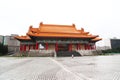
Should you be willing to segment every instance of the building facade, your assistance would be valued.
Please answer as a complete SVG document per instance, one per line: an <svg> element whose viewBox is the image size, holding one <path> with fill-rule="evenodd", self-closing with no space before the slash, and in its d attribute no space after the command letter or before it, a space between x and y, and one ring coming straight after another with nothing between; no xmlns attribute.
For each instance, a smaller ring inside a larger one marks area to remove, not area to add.
<svg viewBox="0 0 120 80"><path fill-rule="evenodd" d="M17 52L19 51L19 48L20 42L13 37L18 35L14 34L10 34L12 35L8 35L4 36L0 35L0 43L6 46L8 46L8 53L10 52L14 52L12 53Z"/></svg>
<svg viewBox="0 0 120 80"><path fill-rule="evenodd" d="M95 43L100 40L102 39L97 35L93 35L88 32L85 32L83 28L80 29L82 30L77 30L75 26L75 24L69 25L64 25L48 24L44 24L41 22L38 28L33 28L33 26L30 26L28 32L26 34L28 35L22 36L15 36L15 40L16 39L20 41L20 51L38 50L55 50L56 52L61 51L67 51L84 50L89 50L96 49L96 47Z"/></svg>
<svg viewBox="0 0 120 80"><path fill-rule="evenodd" d="M111 47L113 49L120 48L120 39L110 39Z"/></svg>

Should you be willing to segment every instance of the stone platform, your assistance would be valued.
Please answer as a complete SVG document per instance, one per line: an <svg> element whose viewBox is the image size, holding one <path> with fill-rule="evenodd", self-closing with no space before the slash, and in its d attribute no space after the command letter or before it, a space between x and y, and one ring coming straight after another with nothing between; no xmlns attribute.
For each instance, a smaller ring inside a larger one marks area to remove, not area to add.
<svg viewBox="0 0 120 80"><path fill-rule="evenodd" d="M73 57L62 57L56 58L52 57L0 57L0 80L120 80L120 55L115 55L111 56L91 56L77 57L71 58Z"/></svg>

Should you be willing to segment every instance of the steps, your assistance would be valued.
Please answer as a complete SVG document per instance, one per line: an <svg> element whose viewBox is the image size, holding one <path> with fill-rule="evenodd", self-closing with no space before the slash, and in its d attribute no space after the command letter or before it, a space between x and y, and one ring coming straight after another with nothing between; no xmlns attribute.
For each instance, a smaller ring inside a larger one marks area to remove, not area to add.
<svg viewBox="0 0 120 80"><path fill-rule="evenodd" d="M82 56L78 53L80 52L75 51L69 52L71 51L58 51L57 53L57 57L65 57L72 56L72 54L75 56Z"/></svg>
<svg viewBox="0 0 120 80"><path fill-rule="evenodd" d="M102 51L100 50L77 50L78 53L82 55L80 56L89 56L98 55L102 54Z"/></svg>

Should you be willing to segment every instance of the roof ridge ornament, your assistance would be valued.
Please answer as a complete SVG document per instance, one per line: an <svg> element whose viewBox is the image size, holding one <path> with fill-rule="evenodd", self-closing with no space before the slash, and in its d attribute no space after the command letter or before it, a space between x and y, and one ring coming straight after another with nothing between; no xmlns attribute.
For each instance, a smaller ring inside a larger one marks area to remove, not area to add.
<svg viewBox="0 0 120 80"><path fill-rule="evenodd" d="M84 32L84 28L81 28L81 32Z"/></svg>
<svg viewBox="0 0 120 80"><path fill-rule="evenodd" d="M34 26L30 25L29 28L32 28Z"/></svg>
<svg viewBox="0 0 120 80"><path fill-rule="evenodd" d="M39 27L43 25L43 22L40 22Z"/></svg>
<svg viewBox="0 0 120 80"><path fill-rule="evenodd" d="M73 22L72 26L75 27L75 24Z"/></svg>

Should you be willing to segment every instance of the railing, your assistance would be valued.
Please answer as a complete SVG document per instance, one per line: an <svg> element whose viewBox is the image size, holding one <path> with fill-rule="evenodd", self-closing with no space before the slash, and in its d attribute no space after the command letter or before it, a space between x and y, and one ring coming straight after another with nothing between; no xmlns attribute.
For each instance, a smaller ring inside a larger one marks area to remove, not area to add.
<svg viewBox="0 0 120 80"><path fill-rule="evenodd" d="M87 56L98 55L102 54L102 51L100 50L75 50L78 52L83 56Z"/></svg>

